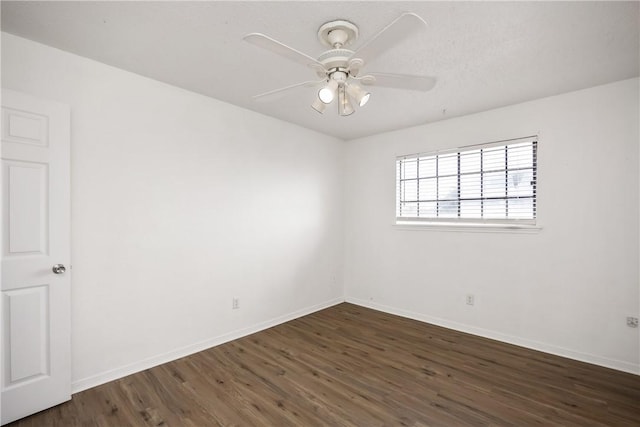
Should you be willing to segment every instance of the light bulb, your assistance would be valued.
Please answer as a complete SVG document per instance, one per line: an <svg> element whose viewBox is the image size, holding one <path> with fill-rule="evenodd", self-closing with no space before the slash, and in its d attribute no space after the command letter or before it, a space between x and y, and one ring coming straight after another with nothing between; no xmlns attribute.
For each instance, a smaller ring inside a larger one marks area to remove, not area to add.
<svg viewBox="0 0 640 427"><path fill-rule="evenodd" d="M363 106L369 101L371 93L366 93L359 101L359 106L361 107Z"/></svg>
<svg viewBox="0 0 640 427"><path fill-rule="evenodd" d="M325 87L320 90L318 94L319 100L323 102L324 104L328 104L332 102L334 97L333 93L329 88Z"/></svg>
<svg viewBox="0 0 640 427"><path fill-rule="evenodd" d="M370 97L370 93L366 91L359 86L354 84L349 84L347 87L348 94L354 98L360 107L364 106L368 102Z"/></svg>
<svg viewBox="0 0 640 427"><path fill-rule="evenodd" d="M338 86L338 82L332 79L330 79L329 83L318 92L318 97L323 103L328 104L332 102L335 96L335 93Z"/></svg>

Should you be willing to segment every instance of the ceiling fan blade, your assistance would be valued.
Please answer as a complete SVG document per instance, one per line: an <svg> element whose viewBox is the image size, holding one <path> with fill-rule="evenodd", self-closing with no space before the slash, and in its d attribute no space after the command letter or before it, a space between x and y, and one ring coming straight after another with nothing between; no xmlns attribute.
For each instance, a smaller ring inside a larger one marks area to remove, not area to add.
<svg viewBox="0 0 640 427"><path fill-rule="evenodd" d="M432 89L436 83L435 77L398 74L380 73L368 73L368 74L357 79L364 85L372 85L400 89L426 91Z"/></svg>
<svg viewBox="0 0 640 427"><path fill-rule="evenodd" d="M403 14L380 31L356 50L351 56L351 58L361 58L367 63L374 59L382 53L400 42L411 35L426 27L426 22L420 17L413 13L408 12Z"/></svg>
<svg viewBox="0 0 640 427"><path fill-rule="evenodd" d="M316 81L308 81L291 85L273 90L260 94L256 95L252 97L255 101L262 102L269 102L280 98L285 95L289 91L296 88L303 87L312 87L320 84L325 82L327 80L323 79Z"/></svg>
<svg viewBox="0 0 640 427"><path fill-rule="evenodd" d="M299 51L261 33L250 33L243 37L244 40L254 45L270 51L302 65L308 66L317 70L320 69L324 71L325 69L323 65L315 59Z"/></svg>

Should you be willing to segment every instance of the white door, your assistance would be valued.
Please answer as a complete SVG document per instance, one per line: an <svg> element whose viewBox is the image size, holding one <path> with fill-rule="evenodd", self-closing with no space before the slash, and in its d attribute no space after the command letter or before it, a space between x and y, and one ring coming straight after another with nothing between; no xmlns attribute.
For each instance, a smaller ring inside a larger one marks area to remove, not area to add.
<svg viewBox="0 0 640 427"><path fill-rule="evenodd" d="M1 164L2 206L2 306L1 389L2 425L69 400L71 393L70 346L70 122L69 107L9 90L2 90ZM63 265L66 270L53 268L58 264Z"/></svg>

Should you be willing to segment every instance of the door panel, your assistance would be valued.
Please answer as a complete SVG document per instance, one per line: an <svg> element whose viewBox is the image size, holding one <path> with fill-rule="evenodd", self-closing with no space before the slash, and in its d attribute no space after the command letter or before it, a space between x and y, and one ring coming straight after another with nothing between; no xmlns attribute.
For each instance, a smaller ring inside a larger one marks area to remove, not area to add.
<svg viewBox="0 0 640 427"><path fill-rule="evenodd" d="M48 375L50 366L48 339L49 320L48 307L49 300L48 295L48 286L39 286L30 288L7 291L3 293L6 318L11 326L7 328L7 340L9 353L7 360L8 368L6 382L7 387L18 386L24 382ZM29 334L20 333L23 331L30 331Z"/></svg>
<svg viewBox="0 0 640 427"><path fill-rule="evenodd" d="M70 202L69 160L70 148L68 106L36 98L13 91L2 90L2 265L2 312L1 383L2 425L70 399L71 383L70 360ZM56 264L64 264L68 271L55 275L51 267Z"/></svg>
<svg viewBox="0 0 640 427"><path fill-rule="evenodd" d="M46 146L48 139L48 119L46 115L41 115L13 109L9 107L2 108L3 114L3 141L10 142L30 144L41 146Z"/></svg>
<svg viewBox="0 0 640 427"><path fill-rule="evenodd" d="M5 196L9 199L5 202L9 209L6 226L7 248L6 256L33 254L45 255L48 251L47 237L48 211L47 201L48 187L48 172L46 164L2 161L6 189Z"/></svg>

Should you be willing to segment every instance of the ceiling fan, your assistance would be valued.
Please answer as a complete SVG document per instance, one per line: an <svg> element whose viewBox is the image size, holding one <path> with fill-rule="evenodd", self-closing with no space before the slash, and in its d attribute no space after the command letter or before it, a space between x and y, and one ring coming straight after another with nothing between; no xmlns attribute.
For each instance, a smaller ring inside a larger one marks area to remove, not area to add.
<svg viewBox="0 0 640 427"><path fill-rule="evenodd" d="M311 105L318 113L323 113L327 105L337 98L338 112L341 116L351 115L355 110L351 101L354 101L361 107L367 103L371 94L361 86L379 86L400 89L427 91L434 87L436 79L428 76L371 72L361 75L361 71L368 63L387 50L426 26L426 22L416 14L408 12L401 15L354 51L345 48L357 41L359 33L358 27L351 22L344 20L336 20L325 23L318 30L318 37L321 43L331 49L324 52L316 59L261 33L252 33L245 36L243 40L313 69L320 79L295 84L273 90L254 96L255 100L269 100L281 95L292 89L300 87L320 87L317 96Z"/></svg>

